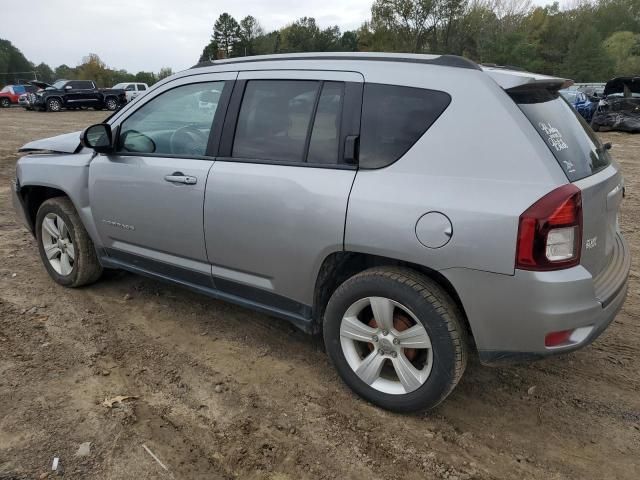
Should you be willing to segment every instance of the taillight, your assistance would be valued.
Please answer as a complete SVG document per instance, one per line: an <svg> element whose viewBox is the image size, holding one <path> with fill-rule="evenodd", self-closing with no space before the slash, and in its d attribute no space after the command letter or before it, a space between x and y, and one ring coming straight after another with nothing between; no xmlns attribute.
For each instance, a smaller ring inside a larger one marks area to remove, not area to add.
<svg viewBox="0 0 640 480"><path fill-rule="evenodd" d="M520 216L517 242L516 259L516 268L528 270L555 270L571 267L579 264L581 251L582 223L582 213L581 190L571 184L567 184L547 194L531 206Z"/></svg>

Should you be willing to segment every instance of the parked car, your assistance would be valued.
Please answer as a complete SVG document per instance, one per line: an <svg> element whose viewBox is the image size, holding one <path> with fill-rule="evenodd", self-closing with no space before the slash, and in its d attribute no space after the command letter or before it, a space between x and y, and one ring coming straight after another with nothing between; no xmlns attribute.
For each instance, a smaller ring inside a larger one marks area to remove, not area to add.
<svg viewBox="0 0 640 480"><path fill-rule="evenodd" d="M146 83L120 83L111 88L118 90L121 89L125 91L127 102L131 102L135 98L142 95L147 92L149 88Z"/></svg>
<svg viewBox="0 0 640 480"><path fill-rule="evenodd" d="M35 81L29 82L40 89L37 93L27 96L30 108L34 110L57 112L63 109L93 108L97 110L108 109L114 111L126 104L127 100L124 90L114 89L99 89L92 80L58 80L52 85L42 82Z"/></svg>
<svg viewBox="0 0 640 480"><path fill-rule="evenodd" d="M577 90L570 90L564 89L559 92L567 102L583 117L584 117L589 123L597 106L597 102L592 102L584 92Z"/></svg>
<svg viewBox="0 0 640 480"><path fill-rule="evenodd" d="M617 77L607 82L604 92L604 98L600 100L591 122L591 126L595 131L614 130L633 132L640 132L640 76L633 77L629 77Z"/></svg>
<svg viewBox="0 0 640 480"><path fill-rule="evenodd" d="M594 340L610 323L625 302L631 254L618 228L618 211L624 192L622 173L607 149L558 93L566 80L527 72L479 66L463 58L453 56L331 53L279 55L207 62L157 83L144 97L118 111L105 122L78 132L32 142L21 148L13 197L17 210L36 237L42 263L55 282L72 288L98 281L104 268L121 269L167 281L287 320L307 332L322 333L328 355L347 386L372 403L398 412L433 407L444 400L462 377L472 342L483 364L530 360L579 349Z"/></svg>
<svg viewBox="0 0 640 480"><path fill-rule="evenodd" d="M27 91L24 85L7 85L0 90L0 108L7 108L13 105L18 105L19 97Z"/></svg>
<svg viewBox="0 0 640 480"><path fill-rule="evenodd" d="M24 88L24 93L20 94L18 98L18 105L28 110L31 110L29 98L40 89L32 85L22 85Z"/></svg>

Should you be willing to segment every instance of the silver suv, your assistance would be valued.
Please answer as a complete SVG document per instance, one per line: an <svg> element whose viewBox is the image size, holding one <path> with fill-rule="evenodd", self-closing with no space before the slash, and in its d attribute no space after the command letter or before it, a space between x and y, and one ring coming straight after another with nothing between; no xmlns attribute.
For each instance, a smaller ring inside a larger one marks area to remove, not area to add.
<svg viewBox="0 0 640 480"><path fill-rule="evenodd" d="M608 326L625 301L630 253L619 231L617 217L624 190L619 168L583 120L557 93L568 82L563 79L494 67L481 67L463 58L446 56L374 54L304 54L236 59L202 64L157 83L145 96L85 131L28 143L21 150L32 152L18 160L14 201L35 237L47 272L62 286L77 287L98 280L103 268L118 268L168 281L287 320L307 332L322 333L328 354L344 381L359 395L381 407L402 412L437 406L461 379L471 345L485 364L529 360L576 349L589 343Z"/></svg>

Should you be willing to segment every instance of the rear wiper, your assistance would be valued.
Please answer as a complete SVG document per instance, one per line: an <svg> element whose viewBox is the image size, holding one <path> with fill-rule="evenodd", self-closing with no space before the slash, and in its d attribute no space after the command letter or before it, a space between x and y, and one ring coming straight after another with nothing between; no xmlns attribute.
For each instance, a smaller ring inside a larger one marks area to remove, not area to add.
<svg viewBox="0 0 640 480"><path fill-rule="evenodd" d="M596 150L599 153L603 153L606 151L611 149L612 147L612 143L610 142L609 142L602 144L602 146L601 147L597 147Z"/></svg>

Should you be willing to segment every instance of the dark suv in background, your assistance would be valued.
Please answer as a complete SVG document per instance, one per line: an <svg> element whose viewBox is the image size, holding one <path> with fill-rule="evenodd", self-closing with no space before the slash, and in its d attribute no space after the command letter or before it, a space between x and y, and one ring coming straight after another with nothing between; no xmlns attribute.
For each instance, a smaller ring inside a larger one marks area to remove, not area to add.
<svg viewBox="0 0 640 480"><path fill-rule="evenodd" d="M52 85L42 82L34 81L30 83L42 90L29 96L29 108L36 110L57 112L63 109L75 109L83 107L90 107L99 110L106 109L114 111L122 107L127 102L124 89L99 89L93 80L58 80Z"/></svg>

